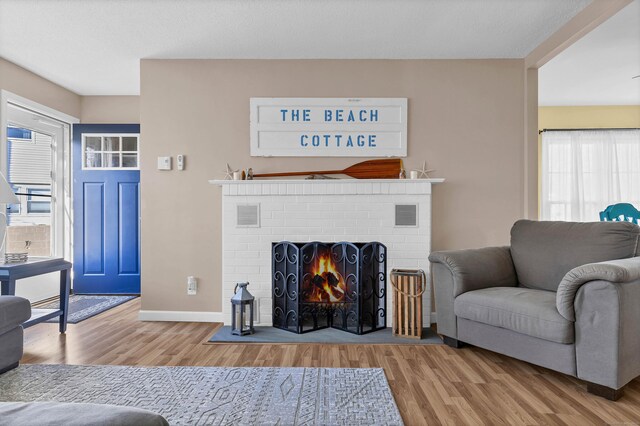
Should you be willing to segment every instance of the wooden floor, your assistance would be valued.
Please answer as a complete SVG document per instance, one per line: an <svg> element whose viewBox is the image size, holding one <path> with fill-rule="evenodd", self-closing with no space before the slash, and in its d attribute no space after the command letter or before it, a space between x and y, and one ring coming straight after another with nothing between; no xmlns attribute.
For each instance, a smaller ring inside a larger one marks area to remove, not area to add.
<svg viewBox="0 0 640 426"><path fill-rule="evenodd" d="M194 366L379 367L384 369L404 421L409 425L436 424L540 425L555 424L584 425L617 424L638 424L640 420L640 379L628 385L624 397L615 403L587 394L584 383L573 378L477 348L452 349L443 345L412 346L408 345L347 345L303 344L298 345L226 344L204 344L214 330L214 325L203 323L181 323L139 322L136 317L141 304L137 299L76 325L70 325L66 335L58 334L56 324L39 324L25 331L25 353L22 363L110 364L115 365L173 366L181 365Z"/></svg>

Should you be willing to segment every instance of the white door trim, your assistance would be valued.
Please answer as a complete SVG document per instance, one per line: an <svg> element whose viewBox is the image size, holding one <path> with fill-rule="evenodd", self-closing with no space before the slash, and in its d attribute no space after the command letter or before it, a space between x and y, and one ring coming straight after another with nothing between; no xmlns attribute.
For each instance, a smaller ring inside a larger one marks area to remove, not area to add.
<svg viewBox="0 0 640 426"><path fill-rule="evenodd" d="M62 124L63 137L60 145L63 149L57 149L55 155L55 164L62 164L63 175L62 184L62 194L56 194L56 214L61 222L56 239L57 243L55 249L56 255L71 259L72 255L71 234L72 230L71 185L71 174L72 166L71 159L72 125L81 122L78 118L72 116L5 90L0 90L0 170L6 177L7 171L7 140L8 106L11 104L49 118Z"/></svg>
<svg viewBox="0 0 640 426"><path fill-rule="evenodd" d="M2 117L6 117L6 104L11 103L47 116L61 122L71 124L76 124L80 122L78 118L59 111L49 107L3 89L0 92L0 97L1 107L0 114L1 112L0 123L5 123Z"/></svg>

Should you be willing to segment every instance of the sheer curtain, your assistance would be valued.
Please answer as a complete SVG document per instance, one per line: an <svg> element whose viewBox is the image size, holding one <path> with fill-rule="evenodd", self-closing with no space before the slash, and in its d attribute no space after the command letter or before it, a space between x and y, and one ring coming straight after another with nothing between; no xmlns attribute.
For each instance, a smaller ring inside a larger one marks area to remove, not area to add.
<svg viewBox="0 0 640 426"><path fill-rule="evenodd" d="M546 131L542 135L541 220L588 221L599 221L599 212L611 204L625 202L640 207L640 130L590 130L586 131Z"/></svg>

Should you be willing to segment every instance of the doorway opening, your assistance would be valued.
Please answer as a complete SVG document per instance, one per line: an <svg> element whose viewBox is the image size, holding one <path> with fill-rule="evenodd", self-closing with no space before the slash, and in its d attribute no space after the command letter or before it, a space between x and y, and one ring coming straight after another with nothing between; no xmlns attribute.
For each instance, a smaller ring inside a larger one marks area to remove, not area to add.
<svg viewBox="0 0 640 426"><path fill-rule="evenodd" d="M70 163L70 146L71 124L77 119L2 90L0 106L0 146L1 170L19 199L18 203L4 206L7 219L6 253L28 253L28 257L60 257L71 260ZM16 289L16 295L24 297L35 303L56 296L59 292L59 277L54 273L31 279L22 279Z"/></svg>

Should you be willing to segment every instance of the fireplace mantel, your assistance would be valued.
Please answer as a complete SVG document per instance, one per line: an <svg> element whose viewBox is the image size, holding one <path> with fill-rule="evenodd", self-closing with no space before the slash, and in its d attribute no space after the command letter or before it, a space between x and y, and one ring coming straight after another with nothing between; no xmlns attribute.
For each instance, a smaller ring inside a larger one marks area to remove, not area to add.
<svg viewBox="0 0 640 426"><path fill-rule="evenodd" d="M346 178L344 179L264 179L242 180L225 180L219 179L209 180L209 183L218 185L233 184L248 184L281 183L307 183L311 184L334 183L440 183L444 182L444 178L407 179L360 179Z"/></svg>
<svg viewBox="0 0 640 426"><path fill-rule="evenodd" d="M346 195L359 194L409 194L430 193L431 184L444 182L444 178L431 178L427 179L304 179L234 180L210 180L209 183L223 187L223 195L313 195L336 194Z"/></svg>
<svg viewBox="0 0 640 426"><path fill-rule="evenodd" d="M312 179L209 180L209 183L222 187L222 290L220 295L222 304L222 320L230 322L229 300L237 282L251 282L249 289L257 301L257 322L261 325L272 325L272 243L282 241L310 242L315 241L378 241L387 247L387 274L394 268L421 269L428 273L429 267L428 257L431 246L431 193L433 184L442 183L445 179ZM428 288L423 297L423 324L431 324L431 292ZM411 216L414 223L406 226L399 220L403 207L415 206ZM390 314L391 297L387 297L387 310ZM245 223L247 217L251 217L255 222Z"/></svg>

